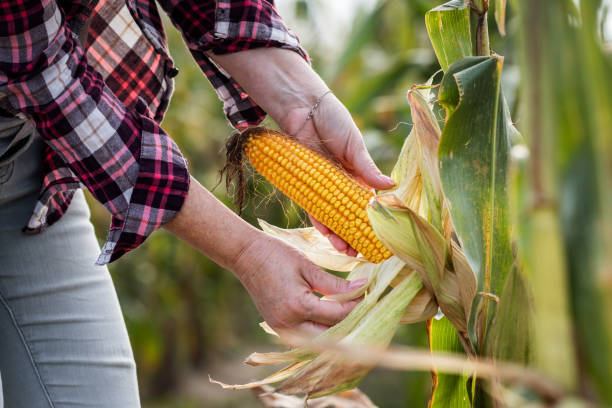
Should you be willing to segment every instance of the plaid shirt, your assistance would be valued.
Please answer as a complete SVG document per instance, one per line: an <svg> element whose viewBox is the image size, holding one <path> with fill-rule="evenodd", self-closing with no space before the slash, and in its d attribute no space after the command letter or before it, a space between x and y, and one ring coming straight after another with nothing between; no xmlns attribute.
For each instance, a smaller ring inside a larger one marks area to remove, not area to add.
<svg viewBox="0 0 612 408"><path fill-rule="evenodd" d="M172 78L177 72L169 55L161 20L154 0L11 0L0 3L0 105L13 113L30 119L47 144L43 166L44 178L41 193L25 231L30 234L40 232L60 218L67 209L75 189L85 186L113 215L108 239L97 262L101 264L111 262L140 245L151 233L176 215L184 202L189 186L189 176L186 163L178 148L159 126L173 90ZM197 62L223 101L225 113L233 126L239 129L259 123L265 114L236 82L206 56L207 51L220 54L260 47L280 47L290 49L308 59L295 37L286 27L274 8L273 0L210 1L206 0L159 0L161 5L181 32ZM79 37L86 40L83 46Z"/></svg>

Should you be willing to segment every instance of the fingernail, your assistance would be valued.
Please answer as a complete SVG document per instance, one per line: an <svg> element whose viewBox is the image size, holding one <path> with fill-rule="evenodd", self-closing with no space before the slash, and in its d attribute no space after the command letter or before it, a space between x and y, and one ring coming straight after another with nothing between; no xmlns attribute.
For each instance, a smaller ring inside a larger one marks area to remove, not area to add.
<svg viewBox="0 0 612 408"><path fill-rule="evenodd" d="M381 174L379 177L380 179L385 181L388 184L394 185L396 184L394 180L391 178L385 175Z"/></svg>
<svg viewBox="0 0 612 408"><path fill-rule="evenodd" d="M361 287L365 285L368 281L368 279L359 279L357 280L351 281L348 287L350 289L356 289Z"/></svg>

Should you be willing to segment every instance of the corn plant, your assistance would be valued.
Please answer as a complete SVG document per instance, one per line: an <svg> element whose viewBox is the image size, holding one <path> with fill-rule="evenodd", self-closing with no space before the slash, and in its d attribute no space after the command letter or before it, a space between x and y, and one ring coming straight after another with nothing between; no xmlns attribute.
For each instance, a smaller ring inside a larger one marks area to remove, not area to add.
<svg viewBox="0 0 612 408"><path fill-rule="evenodd" d="M336 253L326 239L313 228L284 230L260 221L262 229L301 250L317 266L348 274L347 280L368 278L367 285L351 293L329 297L334 301L364 298L346 318L314 339L321 344L332 342L372 350L389 345L398 326L427 320L431 353L448 352L463 354L467 360L518 363L554 382L553 391L507 384L491 375L480 376L477 368L453 375L434 368L431 407L495 406L555 403L572 396L611 404L612 366L610 255L605 248L612 243L611 225L610 156L612 152L609 131L612 119L611 67L591 29L597 20L598 3L594 0L577 3L570 1L517 1L523 83L522 100L524 140L514 126L501 87L504 58L490 51L487 17L488 0L453 0L426 13L428 33L443 73L439 82L415 86L406 94L414 123L392 172L397 188L374 195L351 181L343 170L303 147L290 148L279 134L260 130L254 132L261 151L254 156L246 141L247 154L258 171L310 212L318 212L319 218L367 256L355 258ZM254 365L285 364L285 368L260 381L242 385L220 385L237 390L279 383L274 392L316 398L354 388L374 365L346 358L336 352L306 345L283 352L251 354L246 363ZM499 32L505 33L505 0L495 1L495 16ZM369 233L355 236L362 223Z"/></svg>

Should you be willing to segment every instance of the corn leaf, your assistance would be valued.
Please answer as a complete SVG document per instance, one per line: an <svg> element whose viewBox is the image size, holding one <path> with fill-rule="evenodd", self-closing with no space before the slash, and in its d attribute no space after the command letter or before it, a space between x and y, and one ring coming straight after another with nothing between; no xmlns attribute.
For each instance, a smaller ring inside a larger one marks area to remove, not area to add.
<svg viewBox="0 0 612 408"><path fill-rule="evenodd" d="M464 375L447 374L438 370L432 371L433 381L433 390L429 407L432 408L459 408L470 407L471 405L467 390L468 376ZM432 353L437 351L448 352L463 353L463 349L455 329L448 319L443 318L440 320L432 319L428 325L428 332L430 340L430 348Z"/></svg>
<svg viewBox="0 0 612 408"><path fill-rule="evenodd" d="M504 37L506 33L506 10L507 0L495 0L495 10L494 14L498 29L499 33Z"/></svg>
<svg viewBox="0 0 612 408"><path fill-rule="evenodd" d="M489 349L487 354L499 360L509 360L527 365L530 360L531 347L530 340L533 336L532 301L526 280L520 273L518 268L514 267L509 274L500 298L496 315L490 329L489 341L487 345Z"/></svg>
<svg viewBox="0 0 612 408"><path fill-rule="evenodd" d="M470 9L464 0L453 0L433 9L426 13L426 25L430 39L439 62L442 69L446 71L452 63L464 57L472 55L472 45L470 29Z"/></svg>
<svg viewBox="0 0 612 408"><path fill-rule="evenodd" d="M439 101L447 113L438 155L440 160L440 172L445 194L451 205L452 220L466 256L478 281L478 291L499 295L512 262L507 215L508 200L506 174L510 144L509 135L511 131L501 95L501 81L502 57L467 57L451 65L443 77L439 94ZM486 327L491 317L488 298L479 296L475 298L470 317L470 339L483 351Z"/></svg>

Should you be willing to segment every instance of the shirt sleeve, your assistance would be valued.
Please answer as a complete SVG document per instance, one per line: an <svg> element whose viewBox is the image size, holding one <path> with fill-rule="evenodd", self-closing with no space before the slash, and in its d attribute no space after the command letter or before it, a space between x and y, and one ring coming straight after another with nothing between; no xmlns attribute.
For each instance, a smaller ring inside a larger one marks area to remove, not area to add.
<svg viewBox="0 0 612 408"><path fill-rule="evenodd" d="M235 80L209 59L205 52L224 54L262 47L274 47L292 50L309 62L308 54L300 45L297 37L289 30L276 10L273 0L251 0L247 1L217 0L159 0L160 3L169 16L174 25L180 30L194 58L217 92L224 105L224 111L231 124L238 129L259 124L265 116L265 112L254 102Z"/></svg>
<svg viewBox="0 0 612 408"><path fill-rule="evenodd" d="M62 12L55 0L14 0L0 4L0 48L6 51L0 52L0 97L5 96L12 108L25 114L35 125L40 134L78 178L111 213L113 218L108 239L97 262L101 264L111 262L142 243L150 234L177 214L186 197L190 185L186 162L176 145L150 116L144 103L137 104L134 110L127 109L105 85L100 75L89 65L76 37L67 26Z"/></svg>

